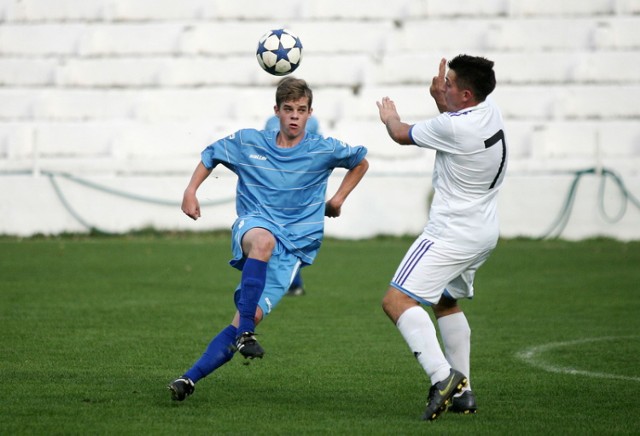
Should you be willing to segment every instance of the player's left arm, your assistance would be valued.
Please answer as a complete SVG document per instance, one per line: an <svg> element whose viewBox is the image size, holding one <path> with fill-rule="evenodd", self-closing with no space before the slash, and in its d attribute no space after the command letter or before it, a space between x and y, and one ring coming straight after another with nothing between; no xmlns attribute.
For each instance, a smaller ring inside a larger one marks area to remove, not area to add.
<svg viewBox="0 0 640 436"><path fill-rule="evenodd" d="M430 93L436 104L440 113L447 111L447 105L445 97L446 91L446 59L442 58L440 62L439 67L439 71L438 75L433 77L432 82L430 88Z"/></svg>
<svg viewBox="0 0 640 436"><path fill-rule="evenodd" d="M341 212L341 207L348 196L359 183L362 179L369 168L369 164L367 160L363 158L359 164L347 172L335 194L325 203L325 216L332 218L340 216Z"/></svg>

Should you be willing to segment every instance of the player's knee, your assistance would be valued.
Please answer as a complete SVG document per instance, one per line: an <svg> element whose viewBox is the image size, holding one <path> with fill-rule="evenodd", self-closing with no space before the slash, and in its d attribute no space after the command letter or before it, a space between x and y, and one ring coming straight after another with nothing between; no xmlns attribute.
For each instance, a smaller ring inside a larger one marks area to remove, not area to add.
<svg viewBox="0 0 640 436"><path fill-rule="evenodd" d="M255 248L270 255L275 247L276 241L274 236L269 232L263 232L257 240L255 244Z"/></svg>
<svg viewBox="0 0 640 436"><path fill-rule="evenodd" d="M269 260L275 247L276 241L274 236L268 230L260 228L252 229L243 237L242 246L243 244L243 250L247 255L249 257L265 261Z"/></svg>
<svg viewBox="0 0 640 436"><path fill-rule="evenodd" d="M381 302L381 306L383 310L387 315L389 314L390 302L387 294L386 293Z"/></svg>
<svg viewBox="0 0 640 436"><path fill-rule="evenodd" d="M381 302L381 305L384 312L385 312L388 316L391 310L392 312L392 308L394 304L394 298L392 293L389 289L385 294Z"/></svg>
<svg viewBox="0 0 640 436"><path fill-rule="evenodd" d="M396 322L400 315L408 308L418 303L403 293L392 287L390 287L383 298L382 303L382 309L393 322Z"/></svg>

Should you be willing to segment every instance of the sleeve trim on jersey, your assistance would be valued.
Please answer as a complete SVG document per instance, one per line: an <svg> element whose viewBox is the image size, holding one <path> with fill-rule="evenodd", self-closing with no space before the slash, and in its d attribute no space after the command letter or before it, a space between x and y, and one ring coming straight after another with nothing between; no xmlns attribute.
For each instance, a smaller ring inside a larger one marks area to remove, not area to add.
<svg viewBox="0 0 640 436"><path fill-rule="evenodd" d="M348 168L350 170L354 168L360 164L366 157L368 153L368 149L366 147L362 146L356 146L355 148L356 152L356 156L357 162L356 160L352 167ZM353 151L354 147L349 146Z"/></svg>
<svg viewBox="0 0 640 436"><path fill-rule="evenodd" d="M413 137L413 133L412 133L414 126L415 128L415 123L414 125L411 125L408 134L409 138L412 144L417 145Z"/></svg>

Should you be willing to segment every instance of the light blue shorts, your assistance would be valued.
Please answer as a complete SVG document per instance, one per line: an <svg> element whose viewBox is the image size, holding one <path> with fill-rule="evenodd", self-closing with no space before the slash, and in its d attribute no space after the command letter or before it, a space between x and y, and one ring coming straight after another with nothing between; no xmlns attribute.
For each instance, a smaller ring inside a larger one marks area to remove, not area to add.
<svg viewBox="0 0 640 436"><path fill-rule="evenodd" d="M265 316L269 314L276 306L288 290L301 265L301 260L296 256L289 252L283 243L278 239L277 234L272 228L273 224L265 220L258 218L247 218L249 219L238 220L234 225L232 231L232 250L234 257L230 262L233 267L242 270L246 257L243 256L241 244L242 238L247 231L253 228L259 227L264 228L272 232L276 238L276 243L267 267L266 281L264 290L258 304ZM234 299L237 306L240 294L240 283L235 290Z"/></svg>

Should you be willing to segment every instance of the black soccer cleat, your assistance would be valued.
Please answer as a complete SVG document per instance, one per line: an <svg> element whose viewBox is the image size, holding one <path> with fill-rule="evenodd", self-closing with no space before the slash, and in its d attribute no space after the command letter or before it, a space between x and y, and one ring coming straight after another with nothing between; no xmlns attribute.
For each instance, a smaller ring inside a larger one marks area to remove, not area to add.
<svg viewBox="0 0 640 436"><path fill-rule="evenodd" d="M477 408L474 394L469 390L464 392L459 396L454 396L452 400L452 405L448 408L448 412L463 414L473 414L477 413Z"/></svg>
<svg viewBox="0 0 640 436"><path fill-rule="evenodd" d="M293 287L289 288L285 295L288 296L300 296L305 295L305 289L301 286L297 286L299 287Z"/></svg>
<svg viewBox="0 0 640 436"><path fill-rule="evenodd" d="M467 377L461 373L453 369L451 369L449 376L443 380L435 384L430 388L428 396L426 408L424 413L422 419L431 421L437 419L447 408L451 403L451 399L455 394L460 392L467 383L468 381Z"/></svg>
<svg viewBox="0 0 640 436"><path fill-rule="evenodd" d="M235 349L246 358L252 359L257 358L262 358L266 352L264 350L257 341L253 332L244 332L236 338Z"/></svg>
<svg viewBox="0 0 640 436"><path fill-rule="evenodd" d="M171 396L172 400L177 401L182 401L188 397L188 396L192 395L195 389L195 386L193 381L187 377L183 376L175 380L168 385L168 388L171 392Z"/></svg>

